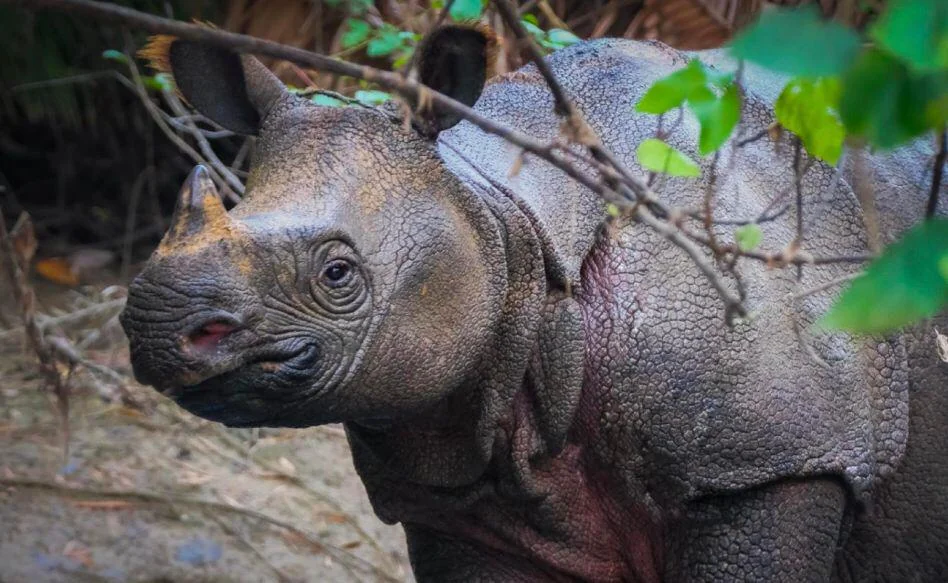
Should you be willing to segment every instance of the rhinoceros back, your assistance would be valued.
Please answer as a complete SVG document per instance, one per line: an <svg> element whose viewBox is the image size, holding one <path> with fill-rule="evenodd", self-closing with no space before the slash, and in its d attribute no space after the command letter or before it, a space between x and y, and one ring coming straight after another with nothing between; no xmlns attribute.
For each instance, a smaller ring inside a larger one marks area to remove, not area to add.
<svg viewBox="0 0 948 583"><path fill-rule="evenodd" d="M532 212L540 230L560 255L567 277L579 280L579 297L586 307L591 391L602 416L597 426L604 460L617 466L631 487L664 493L668 505L704 495L747 488L789 477L837 475L862 501L903 456L908 432L908 360L902 339L857 341L840 334L816 333L811 326L829 306L838 287L796 298L793 294L828 283L859 269L858 263L806 266L798 282L795 269L773 270L758 262L742 261L740 267L753 319L728 328L720 299L687 256L656 233L636 223L619 223L599 231L604 216L602 200L533 156L518 164L518 149L464 122L442 137L441 154L463 179L499 183ZM657 117L635 113L634 106L653 82L686 64L689 56L656 43L607 40L579 44L550 56L551 65L563 87L603 142L630 168L644 176L634 152L641 141L657 134ZM701 163L701 179L661 178L653 186L663 201L679 208L700 209L713 176L715 219L748 220L790 204L795 175L790 137L763 139L741 148L725 145L717 158L697 154L698 123L689 113L666 115L665 128L676 126L666 140ZM805 199L803 248L816 255L854 255L866 253L867 242L860 204L845 174L816 162L802 175L801 186ZM490 82L477 106L478 111L543 140L552 139L560 129L546 85L532 65ZM751 136L774 122L771 105L748 87L737 138ZM762 223L765 247L775 251L787 247L797 234L793 207ZM733 241L733 226L720 226L713 233L722 241ZM763 94L774 97L776 80L763 76Z"/></svg>

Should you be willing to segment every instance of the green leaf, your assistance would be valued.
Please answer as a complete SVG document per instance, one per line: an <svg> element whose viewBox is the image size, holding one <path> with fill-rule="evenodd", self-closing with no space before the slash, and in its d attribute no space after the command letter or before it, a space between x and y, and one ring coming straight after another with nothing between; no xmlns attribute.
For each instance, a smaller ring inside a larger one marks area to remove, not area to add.
<svg viewBox="0 0 948 583"><path fill-rule="evenodd" d="M920 75L912 74L901 61L879 50L874 49L865 52L842 79L842 93L839 108L841 119L850 133L865 136L872 144L885 148L897 146L937 126L931 125L945 114L931 108L931 103L943 99L948 85L948 75L942 74Z"/></svg>
<svg viewBox="0 0 948 583"><path fill-rule="evenodd" d="M636 153L640 165L650 171L664 173L672 176L691 177L696 177L700 175L700 168L691 158L662 141L654 138L650 138L643 141L639 146Z"/></svg>
<svg viewBox="0 0 948 583"><path fill-rule="evenodd" d="M775 104L775 112L777 120L781 125L799 137L808 153L829 163L835 165L840 157L846 132L837 112L840 90L839 78L831 77L822 77L815 79L794 79L785 86Z"/></svg>
<svg viewBox="0 0 948 583"><path fill-rule="evenodd" d="M550 43L556 46L556 48L563 48L581 42L581 39L568 30L555 28L548 31L547 36Z"/></svg>
<svg viewBox="0 0 948 583"><path fill-rule="evenodd" d="M413 52L412 50L405 50L399 52L397 57L392 61L392 66L394 70L399 70L406 66L411 60Z"/></svg>
<svg viewBox="0 0 948 583"><path fill-rule="evenodd" d="M129 62L126 54L120 51L113 49L103 51L102 57L108 60L114 61L119 63L126 64Z"/></svg>
<svg viewBox="0 0 948 583"><path fill-rule="evenodd" d="M316 93L310 100L314 105L333 107L342 107L347 105L346 102L335 97L326 94Z"/></svg>
<svg viewBox="0 0 948 583"><path fill-rule="evenodd" d="M527 19L532 15L527 15L523 20L522 18L521 23L528 32L533 36L535 40L540 40L545 38L545 32L535 23ZM535 17L532 19L535 20Z"/></svg>
<svg viewBox="0 0 948 583"><path fill-rule="evenodd" d="M944 255L939 262L939 269L942 275L946 282L948 282L948 254Z"/></svg>
<svg viewBox="0 0 948 583"><path fill-rule="evenodd" d="M367 46L366 54L371 57L379 57L389 55L402 46L404 41L399 30L389 25L385 25L383 28L379 29L377 36L370 41Z"/></svg>
<svg viewBox="0 0 948 583"><path fill-rule="evenodd" d="M861 277L853 281L819 323L824 328L867 334L879 334L899 329L934 315L948 303L948 282L940 272L940 264L948 250L948 219L927 220L909 231L902 239L886 248L882 255L871 263Z"/></svg>
<svg viewBox="0 0 948 583"><path fill-rule="evenodd" d="M948 67L948 4L943 0L891 0L886 10L870 30L870 36L889 52L905 61L914 68L925 70Z"/></svg>
<svg viewBox="0 0 948 583"><path fill-rule="evenodd" d="M688 99L688 105L700 122L699 154L706 155L720 148L732 133L740 118L740 112L741 103L739 90L736 84L730 84L719 99L707 88L695 92Z"/></svg>
<svg viewBox="0 0 948 583"><path fill-rule="evenodd" d="M159 92L170 91L172 88L172 83L170 78L167 74L159 73L152 76L148 76L142 77L142 81L146 88Z"/></svg>
<svg viewBox="0 0 948 583"><path fill-rule="evenodd" d="M355 92L354 96L356 100L366 105L379 105L391 99L391 95L385 91L375 90L360 90Z"/></svg>
<svg viewBox="0 0 948 583"><path fill-rule="evenodd" d="M857 55L861 44L858 36L851 30L833 21L824 20L816 7L812 5L800 8L767 10L763 12L757 22L746 29L732 42L731 51L737 58L745 59L777 71L800 76L827 76L842 73Z"/></svg>
<svg viewBox="0 0 948 583"><path fill-rule="evenodd" d="M346 30L341 39L341 44L344 49L349 49L366 41L371 33L371 28L368 22L358 19L350 18L346 20Z"/></svg>
<svg viewBox="0 0 948 583"><path fill-rule="evenodd" d="M706 86L708 79L705 68L696 58L689 62L687 66L653 83L636 105L636 110L643 113L662 114L683 104L695 91Z"/></svg>
<svg viewBox="0 0 948 583"><path fill-rule="evenodd" d="M483 10L483 5L481 0L454 0L449 11L450 18L455 21L474 20L481 18Z"/></svg>
<svg viewBox="0 0 948 583"><path fill-rule="evenodd" d="M348 0L347 5L348 10L350 14L355 15L359 15L365 13L374 4L373 0Z"/></svg>
<svg viewBox="0 0 948 583"><path fill-rule="evenodd" d="M748 252L756 248L761 242L763 237L763 233L759 225L752 223L740 227L736 229L734 234L736 242L741 251Z"/></svg>

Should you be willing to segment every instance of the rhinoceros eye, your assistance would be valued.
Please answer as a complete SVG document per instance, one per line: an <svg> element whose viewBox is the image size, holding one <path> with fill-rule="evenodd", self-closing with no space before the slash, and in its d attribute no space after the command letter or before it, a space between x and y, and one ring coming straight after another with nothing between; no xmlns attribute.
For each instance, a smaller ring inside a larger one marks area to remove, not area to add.
<svg viewBox="0 0 948 583"><path fill-rule="evenodd" d="M335 288L344 286L348 283L352 276L352 270L348 261L341 259L336 259L327 263L324 267L322 273L322 278L325 284L330 287Z"/></svg>

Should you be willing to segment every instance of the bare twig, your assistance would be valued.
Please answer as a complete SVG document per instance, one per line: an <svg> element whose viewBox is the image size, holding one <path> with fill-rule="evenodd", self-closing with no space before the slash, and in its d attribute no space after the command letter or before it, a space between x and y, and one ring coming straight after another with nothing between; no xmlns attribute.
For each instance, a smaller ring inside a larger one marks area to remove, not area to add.
<svg viewBox="0 0 948 583"><path fill-rule="evenodd" d="M794 138L794 154L793 163L796 215L796 230L795 237L791 245L791 249L795 252L802 247L804 232L803 207L803 192L802 181L804 170L801 163L802 157L802 141L798 138ZM803 273L803 265L799 263L796 267L796 277L798 282L802 279Z"/></svg>
<svg viewBox="0 0 948 583"><path fill-rule="evenodd" d="M831 288L849 282L859 277L864 274L860 271L855 273L845 275L816 286L794 293L792 298L796 300Z"/></svg>
<svg viewBox="0 0 948 583"><path fill-rule="evenodd" d="M930 218L934 216L937 210L939 199L939 195L944 169L948 155L948 131L944 127L940 133L938 139L939 146L935 161L931 186L926 211L926 217Z"/></svg>
<svg viewBox="0 0 948 583"><path fill-rule="evenodd" d="M552 8L547 0L539 0L536 6L553 27L565 30L570 30L570 26L560 18Z"/></svg>
<svg viewBox="0 0 948 583"><path fill-rule="evenodd" d="M245 189L244 185L218 157L209 143L207 137L192 119L187 119L183 122L187 132L192 136L206 160L238 195L243 195ZM167 89L162 91L162 95L167 105L177 117L186 115L187 111L173 91Z"/></svg>
<svg viewBox="0 0 948 583"><path fill-rule="evenodd" d="M250 509L221 502L139 490L115 490L63 485L57 483L25 478L0 477L0 485L7 487L43 490L79 499L112 499L131 500L149 503L188 506L206 510L216 510L244 516L282 529L292 533L316 548L326 552L342 562L358 567L378 577L380 581L395 583L395 579L372 564L339 547L330 544L287 521Z"/></svg>
<svg viewBox="0 0 948 583"><path fill-rule="evenodd" d="M96 304L59 316L52 317L36 314L36 321L41 333L45 334L50 329L56 327L70 327L94 319L101 319L108 320L115 316L125 305L126 300L124 297ZM24 333L25 328L21 326L3 332L0 336L0 341Z"/></svg>
<svg viewBox="0 0 948 583"><path fill-rule="evenodd" d="M514 33L517 39L526 46L532 60L549 86L555 102L557 111L560 115L574 117L577 113L575 108L566 95L562 87L556 79L542 53L521 22L517 10L509 0L494 0L493 4L501 15L507 25Z"/></svg>
<svg viewBox="0 0 948 583"><path fill-rule="evenodd" d="M219 516L209 515L209 517L221 527L221 529L237 540L264 564L276 577L281 583L291 583L296 580L288 576L285 572L275 565L269 559L254 543L245 536L235 527Z"/></svg>
<svg viewBox="0 0 948 583"><path fill-rule="evenodd" d="M154 166L146 166L134 181L130 191L125 227L124 239L122 247L121 265L120 272L122 281L127 281L132 257L132 248L134 240L135 229L138 210L138 205L141 198L141 194L144 189L145 182L154 171Z"/></svg>
<svg viewBox="0 0 948 583"><path fill-rule="evenodd" d="M235 136L234 132L222 129L218 130L208 130L197 127L196 122L200 120L201 116L190 115L180 116L172 116L165 113L164 118L166 122L177 130L183 132L190 134L197 132L204 138L208 140L225 138Z"/></svg>
<svg viewBox="0 0 948 583"><path fill-rule="evenodd" d="M136 93L157 126L176 147L187 155L197 164L201 164L206 166L210 175L222 190L234 203L240 199L233 191L228 182L218 173L217 168L196 151L173 130L164 119L164 113L150 98L139 71L131 55L127 53L127 61L134 85Z"/></svg>
<svg viewBox="0 0 948 583"><path fill-rule="evenodd" d="M45 339L53 351L63 360L73 367L80 366L97 375L106 378L113 386L113 390L97 384L95 387L100 396L109 401L120 400L124 405L138 409L144 408L143 403L128 390L128 379L111 368L91 361L85 358L75 346L66 338L48 335Z"/></svg>
<svg viewBox="0 0 948 583"><path fill-rule="evenodd" d="M144 29L154 33L162 33L239 52L249 52L297 63L316 70L369 81L399 94L411 104L438 108L455 114L487 132L496 135L546 161L603 198L622 207L629 216L636 216L642 207L650 212L638 217L657 229L694 259L704 256L696 244L715 249L714 242L707 237L688 233L669 220L683 214L664 207L649 185L623 165L603 144L570 101L534 42L520 22L518 13L509 0L496 0L495 4L506 25L513 30L519 40L526 43L539 70L546 80L555 101L557 113L566 117L566 138L587 147L592 160L587 160L560 142L544 143L528 135L497 123L451 98L398 74L335 59L319 54L257 38L153 16L120 6L87 0L18 0L21 4L41 8L56 8ZM861 260L857 258L815 258L794 248L777 253L745 253L743 257L779 265ZM722 296L729 311L734 311L734 298L713 268L698 260L698 267ZM158 125L177 144L182 141L163 120ZM146 99L146 105L158 121L154 104ZM721 247L721 252L737 253L732 249ZM195 151L184 149L193 157L197 155ZM593 178L588 169L599 173ZM0 0L1 4L14 0Z"/></svg>
<svg viewBox="0 0 948 583"><path fill-rule="evenodd" d="M728 288L715 271L700 248L680 230L671 223L657 218L645 206L639 207L638 216L642 221L657 231L670 241L685 251L713 286L725 303L725 312L729 323L735 314L742 317L746 315L746 311L739 298Z"/></svg>
<svg viewBox="0 0 948 583"><path fill-rule="evenodd" d="M58 370L52 353L45 341L36 320L35 305L35 294L27 279L26 274L36 246L32 225L28 216L24 213L17 222L12 234L7 231L5 217L0 209L0 249L3 255L0 260L6 267L7 274L13 293L13 298L19 309L29 344L38 358L41 372L56 399L62 428L64 457L68 458L69 442L69 411L68 388Z"/></svg>
<svg viewBox="0 0 948 583"><path fill-rule="evenodd" d="M858 147L852 153L852 187L862 209L862 219L866 229L869 249L874 253L878 253L883 245L880 234L878 209L875 200L875 194L872 186L871 173L866 157L867 153L864 147Z"/></svg>
<svg viewBox="0 0 948 583"><path fill-rule="evenodd" d="M772 125L748 137L737 141L734 145L734 149L739 149L764 138L771 134L774 130L776 126Z"/></svg>

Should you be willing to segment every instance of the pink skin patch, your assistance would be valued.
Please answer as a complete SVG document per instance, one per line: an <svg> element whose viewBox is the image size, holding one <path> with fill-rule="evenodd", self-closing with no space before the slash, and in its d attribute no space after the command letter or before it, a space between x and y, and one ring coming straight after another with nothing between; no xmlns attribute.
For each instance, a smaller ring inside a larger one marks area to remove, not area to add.
<svg viewBox="0 0 948 583"><path fill-rule="evenodd" d="M191 334L188 339L192 347L200 351L210 351L215 349L219 344L221 340L232 333L237 329L235 326L222 322L212 322L205 325L197 331Z"/></svg>

